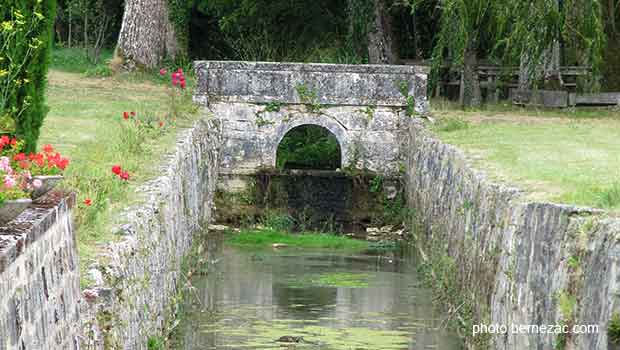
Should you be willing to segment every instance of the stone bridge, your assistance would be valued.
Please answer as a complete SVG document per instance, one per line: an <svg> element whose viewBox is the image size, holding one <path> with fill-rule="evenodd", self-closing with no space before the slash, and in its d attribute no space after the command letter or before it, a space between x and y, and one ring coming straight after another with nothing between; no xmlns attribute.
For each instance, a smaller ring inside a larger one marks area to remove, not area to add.
<svg viewBox="0 0 620 350"><path fill-rule="evenodd" d="M368 170L383 174L396 174L402 169L401 145L406 138L409 123L415 115L426 113L428 108L426 93L427 72L424 68L411 66L312 64L214 61L195 62L198 84L194 100L205 108L205 112L220 120L223 142L220 167L220 176L254 174L258 169L275 167L277 149L280 142L291 129L303 125L316 125L326 128L336 137L340 145L342 168L351 167Z"/></svg>

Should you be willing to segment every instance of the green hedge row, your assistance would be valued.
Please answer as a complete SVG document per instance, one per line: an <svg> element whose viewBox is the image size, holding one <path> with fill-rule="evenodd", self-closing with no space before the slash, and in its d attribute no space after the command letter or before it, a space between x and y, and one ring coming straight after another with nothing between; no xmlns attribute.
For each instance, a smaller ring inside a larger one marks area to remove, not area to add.
<svg viewBox="0 0 620 350"><path fill-rule="evenodd" d="M48 111L45 101L45 91L47 83L47 74L52 42L53 26L56 15L56 0L4 0L0 10L0 133L14 135L24 140L26 151L34 151L43 121Z"/></svg>

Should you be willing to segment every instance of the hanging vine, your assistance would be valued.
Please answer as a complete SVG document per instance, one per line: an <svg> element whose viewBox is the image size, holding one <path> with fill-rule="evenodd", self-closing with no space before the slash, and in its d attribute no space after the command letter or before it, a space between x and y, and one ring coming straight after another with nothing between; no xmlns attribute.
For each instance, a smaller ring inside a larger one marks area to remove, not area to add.
<svg viewBox="0 0 620 350"><path fill-rule="evenodd" d="M349 21L349 28L347 38L347 48L357 56L362 58L364 62L368 62L368 33L374 20L374 0L348 0L348 7L347 9Z"/></svg>

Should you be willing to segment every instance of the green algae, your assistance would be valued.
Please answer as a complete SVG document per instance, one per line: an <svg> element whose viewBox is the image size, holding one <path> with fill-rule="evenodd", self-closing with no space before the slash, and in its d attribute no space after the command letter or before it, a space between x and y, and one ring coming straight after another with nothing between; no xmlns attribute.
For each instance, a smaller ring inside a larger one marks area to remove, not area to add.
<svg viewBox="0 0 620 350"><path fill-rule="evenodd" d="M291 322L291 320L274 320L270 322L262 322L246 323L238 327L224 326L217 330L202 330L221 337L230 338L230 344L235 344L233 348L244 349L281 349L282 343L277 343L278 339L284 336L294 336L303 338L303 342L295 345L295 349L328 349L332 350L365 349L374 349L397 350L406 349L412 340L410 331L388 330L382 330L365 327L350 327L336 328L317 325L310 322Z"/></svg>
<svg viewBox="0 0 620 350"><path fill-rule="evenodd" d="M338 249L360 251L367 249L370 246L368 242L334 234L310 232L302 233L292 233L279 231L267 228L263 229L254 228L252 229L244 229L237 233L232 233L227 236L226 243L237 246L254 248L258 247L269 248L274 244L282 244L286 245L290 248Z"/></svg>

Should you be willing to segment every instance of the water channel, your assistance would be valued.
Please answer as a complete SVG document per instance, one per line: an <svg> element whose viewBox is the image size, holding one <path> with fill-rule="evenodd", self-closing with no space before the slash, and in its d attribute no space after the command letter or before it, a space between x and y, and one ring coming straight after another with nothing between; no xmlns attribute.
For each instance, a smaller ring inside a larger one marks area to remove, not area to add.
<svg viewBox="0 0 620 350"><path fill-rule="evenodd" d="M396 350L430 349L451 350L461 349L460 340L445 328L445 319L432 304L432 292L422 285L413 248L401 248L396 251L373 251L355 252L335 250L312 250L292 248L276 249L241 248L224 243L223 237L212 237L208 245L208 273L193 280L194 289L187 294L182 320L177 328L174 342L176 349L193 350L255 349Z"/></svg>

